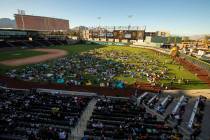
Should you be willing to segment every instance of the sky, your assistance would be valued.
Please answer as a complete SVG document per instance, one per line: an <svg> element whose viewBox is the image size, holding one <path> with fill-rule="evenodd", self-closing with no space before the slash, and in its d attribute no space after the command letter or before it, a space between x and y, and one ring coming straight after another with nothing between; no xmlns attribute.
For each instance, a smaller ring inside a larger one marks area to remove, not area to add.
<svg viewBox="0 0 210 140"><path fill-rule="evenodd" d="M70 27L81 26L94 26L98 25L109 26L126 26L130 25L141 26L146 26L146 31L158 31L156 30L168 31L175 35L191 35L206 34L210 34L210 0L0 0L0 18L10 18L14 19L13 13L17 13L17 9L21 9L26 11L26 14L44 16L48 16L52 17L68 19L70 22ZM101 17L100 19L96 17Z"/></svg>

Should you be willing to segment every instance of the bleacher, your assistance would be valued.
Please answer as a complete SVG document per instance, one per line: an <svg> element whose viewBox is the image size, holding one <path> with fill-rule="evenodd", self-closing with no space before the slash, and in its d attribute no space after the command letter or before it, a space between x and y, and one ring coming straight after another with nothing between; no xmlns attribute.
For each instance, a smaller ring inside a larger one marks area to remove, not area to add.
<svg viewBox="0 0 210 140"><path fill-rule="evenodd" d="M89 140L99 140L103 139L112 140L160 140L189 139L208 140L210 136L208 121L210 114L208 113L210 104L205 97L200 96L195 98L184 95L181 96L147 92L131 98L117 97L96 96L96 94L89 96L85 93L81 93L76 95L66 91L41 90L35 89L30 91L28 90L14 90L5 88L0 90L0 140L36 140L40 139L65 140L69 139L74 140L80 139ZM93 104L92 108L90 104Z"/></svg>
<svg viewBox="0 0 210 140"><path fill-rule="evenodd" d="M26 48L41 47L47 47L57 45L66 45L68 44L67 41L63 40L50 40L38 39L40 40L35 40L31 41L27 40L21 40L5 41L0 41L0 48L9 48L13 47L22 48Z"/></svg>
<svg viewBox="0 0 210 140"><path fill-rule="evenodd" d="M15 90L1 89L0 92L0 140L23 140L27 139L31 140L40 139L45 140L49 139L60 140L67 140L68 136L71 132L71 128L75 127L80 116L87 105L91 98L92 97L73 96L69 95L59 94L44 93L23 91Z"/></svg>
<svg viewBox="0 0 210 140"><path fill-rule="evenodd" d="M177 126L180 126L180 128L186 130L186 134L187 133L192 137L198 137L201 133L205 137L210 134L205 133L208 128L204 127L203 119L204 115L207 110L204 110L206 101L206 97L200 96L195 99L196 98L191 98L184 95L176 97L172 97L171 95L162 95L158 94L152 95L151 94L147 96L143 102L143 104L155 112L159 114L163 117L165 121L168 121ZM206 115L208 115L207 117L209 116L208 112Z"/></svg>
<svg viewBox="0 0 210 140"><path fill-rule="evenodd" d="M29 45L27 46L36 47L42 47L43 45L36 41L23 41L27 44Z"/></svg>
<svg viewBox="0 0 210 140"><path fill-rule="evenodd" d="M6 42L13 46L18 47L27 47L27 43L26 45L23 41L20 40L16 40L18 41L8 41Z"/></svg>
<svg viewBox="0 0 210 140"><path fill-rule="evenodd" d="M41 44L43 44L45 46L49 46L53 45L50 41L46 40L35 40Z"/></svg>
<svg viewBox="0 0 210 140"><path fill-rule="evenodd" d="M65 40L67 36L66 35L65 33L57 33L49 31L44 32L40 31L23 30L13 29L0 29L0 49L2 48L6 48L17 47L17 48L21 47L21 48L25 47L29 48L34 47L44 47L54 45L64 45L68 44L66 40Z"/></svg>
<svg viewBox="0 0 210 140"><path fill-rule="evenodd" d="M85 138L89 139L93 138L98 139L102 138L105 139L137 139L141 140L145 139L158 139L165 138L165 139L179 134L181 136L178 132L174 133L173 128L163 121L158 120L156 116L149 113L148 113L142 105L138 107L132 103L131 103L129 99L119 99L105 98L103 99L99 99L96 104L96 106L88 123L87 130L84 132Z"/></svg>
<svg viewBox="0 0 210 140"><path fill-rule="evenodd" d="M63 43L57 40L50 40L50 42L54 45L63 45Z"/></svg>
<svg viewBox="0 0 210 140"><path fill-rule="evenodd" d="M8 48L13 46L9 45L6 41L0 41L0 47L3 48L9 47Z"/></svg>

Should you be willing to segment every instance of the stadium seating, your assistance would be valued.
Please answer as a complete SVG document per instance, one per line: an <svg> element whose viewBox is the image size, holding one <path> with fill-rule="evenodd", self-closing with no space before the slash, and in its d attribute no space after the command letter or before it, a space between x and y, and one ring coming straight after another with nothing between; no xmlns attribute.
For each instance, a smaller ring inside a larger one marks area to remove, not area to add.
<svg viewBox="0 0 210 140"><path fill-rule="evenodd" d="M54 45L63 45L63 43L59 41L55 40L48 40Z"/></svg>
<svg viewBox="0 0 210 140"><path fill-rule="evenodd" d="M20 40L4 41L0 41L0 48L4 48L19 47L29 48L36 47L46 47L54 45L66 45L69 43L65 40L51 40L39 39L37 40L30 41L28 40Z"/></svg>
<svg viewBox="0 0 210 140"><path fill-rule="evenodd" d="M71 128L75 126L81 114L91 98L89 97L74 96L61 94L41 93L24 91L8 90L2 89L0 92L0 137L1 140L22 140L27 139L31 140L40 139L46 140L48 139L63 140L67 140L69 133L70 135Z"/></svg>
<svg viewBox="0 0 210 140"><path fill-rule="evenodd" d="M19 47L28 47L27 44L26 44L22 41L9 41L8 43L12 45L12 46Z"/></svg>
<svg viewBox="0 0 210 140"><path fill-rule="evenodd" d="M29 47L42 47L42 44L38 43L40 42L34 41L23 41L27 44L28 44Z"/></svg>
<svg viewBox="0 0 210 140"><path fill-rule="evenodd" d="M4 48L9 47L7 48L12 47L13 47L13 46L9 44L5 41L0 41L0 48Z"/></svg>
<svg viewBox="0 0 210 140"><path fill-rule="evenodd" d="M52 44L45 40L35 40L44 46L48 46L52 45Z"/></svg>
<svg viewBox="0 0 210 140"><path fill-rule="evenodd" d="M94 99L83 95L77 96L69 95L58 92L49 93L49 90L40 91L35 89L30 91L28 90L15 90L2 88L4 89L0 89L0 139L5 140L23 140L27 139L31 140L44 139L54 139L58 140L71 139L75 131L73 130L81 130L77 128L80 126L85 128L79 133L85 133L83 139L88 140L95 140L107 139L111 140L115 139L120 140L128 139L141 140L162 140L182 139L183 135L191 138L195 139L200 135L207 137L208 134L201 132L206 129L203 128L203 124L204 112L206 98L201 96L196 98L190 98L186 96L180 96L164 95L160 93L153 94L155 93L140 94L139 96L131 98L98 96ZM84 123L84 117L89 110L91 116L86 118L87 125L81 126L81 122ZM90 110L90 104L86 109L86 107L89 102L91 104L96 101ZM139 105L137 104L139 97L142 97ZM190 132L182 132L183 129Z"/></svg>
<svg viewBox="0 0 210 140"><path fill-rule="evenodd" d="M206 99L206 97L202 97L202 96L197 97L195 101L191 99L191 103L189 105L189 97L184 96L184 95L178 98L173 102L174 99L175 98L169 95L165 97L161 97L161 95L157 94L152 97L146 98L144 99L143 103L151 109L152 109L158 113L159 113L165 117L164 121L168 121L168 120L175 124L176 126L180 126L185 129L188 130L192 138L193 136L194 138L194 139L201 133L201 129L205 129L204 127L202 128L202 122L204 114L204 110ZM165 101L165 106L161 104ZM188 113L186 113L186 111L188 108ZM166 101L167 97L169 99Z"/></svg>
<svg viewBox="0 0 210 140"><path fill-rule="evenodd" d="M175 133L171 130L174 130L167 124L163 121L161 121L157 120L156 116L153 115L147 112L143 106L138 107L130 102L130 100L126 99L111 99L106 98L102 99L99 99L96 105L96 107L89 122L88 123L87 129L84 133L86 139L91 138L95 138L99 137L102 138L125 139L157 139L175 137ZM178 133L179 134L180 133L176 132L176 137Z"/></svg>

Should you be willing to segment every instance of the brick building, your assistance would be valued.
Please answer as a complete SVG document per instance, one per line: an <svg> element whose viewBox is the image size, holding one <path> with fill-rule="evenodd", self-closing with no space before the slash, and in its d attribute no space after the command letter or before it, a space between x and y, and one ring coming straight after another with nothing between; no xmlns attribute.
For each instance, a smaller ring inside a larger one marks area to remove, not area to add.
<svg viewBox="0 0 210 140"><path fill-rule="evenodd" d="M54 18L49 17L37 16L29 15L15 14L16 25L17 29L29 30L46 31L68 31L69 27L69 20Z"/></svg>

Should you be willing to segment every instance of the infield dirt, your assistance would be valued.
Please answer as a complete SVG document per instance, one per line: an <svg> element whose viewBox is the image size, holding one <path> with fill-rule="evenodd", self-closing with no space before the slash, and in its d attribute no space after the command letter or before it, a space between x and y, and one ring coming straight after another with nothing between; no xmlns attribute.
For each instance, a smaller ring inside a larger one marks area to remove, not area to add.
<svg viewBox="0 0 210 140"><path fill-rule="evenodd" d="M64 50L56 49L46 49L43 48L39 49L30 49L34 51L46 52L48 54L45 54L37 56L29 57L25 58L15 59L0 61L0 65L1 64L9 66L19 66L23 65L32 64L43 62L48 60L57 58L62 57L68 54L68 52Z"/></svg>

